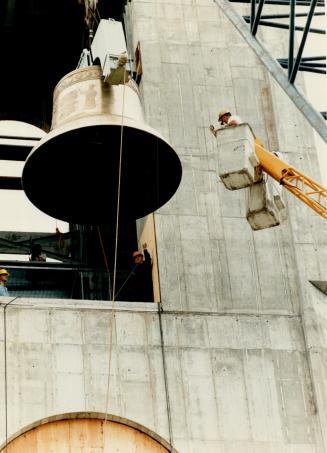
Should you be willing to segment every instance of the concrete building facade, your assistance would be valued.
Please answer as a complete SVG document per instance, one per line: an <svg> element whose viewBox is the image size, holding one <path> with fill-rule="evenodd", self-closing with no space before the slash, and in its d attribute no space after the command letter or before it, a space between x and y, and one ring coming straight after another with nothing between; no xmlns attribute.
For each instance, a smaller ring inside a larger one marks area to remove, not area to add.
<svg viewBox="0 0 327 453"><path fill-rule="evenodd" d="M161 303L56 300L13 298L2 299L0 399L0 432L3 445L37 421L72 414L107 414L108 420L119 420L152 436L166 449L180 453L324 453L327 449L327 364L326 360L327 330L326 296L309 282L326 280L327 262L327 235L325 222L292 195L287 195L287 218L279 227L253 232L245 219L245 191L226 191L217 175L217 143L208 128L222 108L228 108L245 119L270 150L280 150L286 160L317 181L321 178L311 126L224 13L224 5L207 0L133 0L126 5L126 28L129 44L134 50L140 42L143 72L140 88L147 123L161 132L176 149L183 165L182 182L175 196L154 215ZM278 42L279 33L269 31L266 36L285 49L288 44ZM103 447L76 447L76 451L104 452Z"/></svg>

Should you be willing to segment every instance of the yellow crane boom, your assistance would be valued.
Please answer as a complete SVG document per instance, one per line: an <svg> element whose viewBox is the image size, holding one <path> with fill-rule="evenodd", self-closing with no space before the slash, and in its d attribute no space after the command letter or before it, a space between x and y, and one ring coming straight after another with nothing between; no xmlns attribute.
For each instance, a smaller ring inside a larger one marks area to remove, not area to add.
<svg viewBox="0 0 327 453"><path fill-rule="evenodd" d="M265 149L260 139L256 139L255 146L255 151L261 166L263 170L287 189L303 202L325 219L327 220L327 189L302 173L270 152Z"/></svg>

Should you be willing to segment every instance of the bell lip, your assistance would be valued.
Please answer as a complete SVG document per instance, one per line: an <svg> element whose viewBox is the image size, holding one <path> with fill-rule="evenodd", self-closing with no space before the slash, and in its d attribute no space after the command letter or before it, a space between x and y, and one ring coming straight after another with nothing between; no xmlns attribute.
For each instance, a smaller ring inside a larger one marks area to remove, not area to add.
<svg viewBox="0 0 327 453"><path fill-rule="evenodd" d="M85 118L75 119L71 122L67 122L63 125L52 130L41 139L28 155L25 161L25 164L32 154L41 146L49 140L67 132L73 131L74 130L100 126L108 126L132 128L138 130L142 130L156 137L164 142L176 155L179 159L178 155L170 143L156 130L149 126L145 123L125 117L123 122L121 119L123 117L112 115L95 115Z"/></svg>
<svg viewBox="0 0 327 453"><path fill-rule="evenodd" d="M30 196L30 191L25 182L29 183L24 177L26 166L31 158L33 158L34 153L38 151L38 148L45 144L50 140L59 136L66 132L73 132L77 130L95 127L121 127L122 125L118 118L111 118L110 124L102 115L99 121L99 117L95 118L96 117L87 118L82 122L78 120L57 128L47 134L31 151L26 160L22 175L22 187L28 199L39 209L52 217L60 219L66 222L83 224L88 225L98 225L110 223L105 220L103 216L100 215L94 220L76 214L76 216L72 217L61 216L56 212L52 210L45 210L38 204L36 204ZM181 182L183 170L179 156L169 143L159 134L155 130L143 123L133 120L125 119L123 125L125 127L144 131L152 135L162 141L162 144L168 148L170 153L175 156L175 161L179 168L179 177L176 181L175 189L163 203L156 207L145 210L138 215L132 216L130 218L135 220L146 216L156 211L164 206L176 193Z"/></svg>

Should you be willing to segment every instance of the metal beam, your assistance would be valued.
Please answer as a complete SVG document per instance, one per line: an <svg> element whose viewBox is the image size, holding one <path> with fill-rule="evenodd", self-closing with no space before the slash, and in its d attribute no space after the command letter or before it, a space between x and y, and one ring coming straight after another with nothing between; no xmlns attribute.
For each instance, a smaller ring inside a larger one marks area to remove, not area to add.
<svg viewBox="0 0 327 453"><path fill-rule="evenodd" d="M326 61L326 57L320 56L322 57L305 57L301 59L301 64L306 65L315 65L323 67L327 66L326 65L326 63L318 63L318 61ZM286 58L278 58L277 61L281 63L288 63L288 59Z"/></svg>
<svg viewBox="0 0 327 453"><path fill-rule="evenodd" d="M44 246L51 248L55 251L59 247L57 247L59 240L57 233L24 232L14 231L16 232L6 231L0 231L0 240L9 241L10 244L14 244L18 246L29 246L34 243L38 243ZM69 232L65 233L60 233L60 241L70 241L71 237L75 233ZM1 243L0 245L0 253L6 253L1 250Z"/></svg>
<svg viewBox="0 0 327 453"><path fill-rule="evenodd" d="M321 74L326 74L326 64L324 63L316 63L315 61L309 62L305 62L301 61L300 65L298 69L302 71L313 72ZM288 68L289 66L289 61L286 59L279 59L277 60L283 68Z"/></svg>
<svg viewBox="0 0 327 453"><path fill-rule="evenodd" d="M0 176L0 189L7 190L22 190L22 185L21 178L17 177L8 177Z"/></svg>
<svg viewBox="0 0 327 453"><path fill-rule="evenodd" d="M21 242L21 243L1 237L0 238L0 253L13 254L25 254L29 255L30 251L31 243L26 241L25 243ZM74 262L70 258L69 256L56 252L51 251L53 250L46 249L42 247L44 252L50 258L65 262L70 263ZM42 240L34 240L33 242L42 244ZM56 236L53 234L54 240L56 240ZM80 263L75 262L78 264Z"/></svg>
<svg viewBox="0 0 327 453"><path fill-rule="evenodd" d="M296 27L295 24L295 10L296 0L290 0L290 15L289 36L289 46L288 67L288 78L290 78L293 67L294 61L294 40Z"/></svg>
<svg viewBox="0 0 327 453"><path fill-rule="evenodd" d="M301 62L300 65L300 67L306 68L310 69L308 68L326 68L326 64L320 63L305 63ZM324 73L323 71L322 73Z"/></svg>
<svg viewBox="0 0 327 453"><path fill-rule="evenodd" d="M0 142L0 160L19 161L25 161L27 157L33 148L33 146L10 145L6 144L1 144Z"/></svg>
<svg viewBox="0 0 327 453"><path fill-rule="evenodd" d="M4 135L0 135L0 160L25 161L28 155L31 151L39 142L41 138L28 137L24 137Z"/></svg>
<svg viewBox="0 0 327 453"><path fill-rule="evenodd" d="M265 4L280 5L288 5L290 4L290 0L266 0ZM306 0L298 0L297 3L298 6L310 6L310 2ZM249 3L253 0L229 0L229 2L233 3ZM325 6L325 2L323 1L318 0L317 5L319 7L323 7Z"/></svg>
<svg viewBox="0 0 327 453"><path fill-rule="evenodd" d="M251 7L249 19L250 27L251 31L253 29L254 21L255 21L256 9L256 0L251 0Z"/></svg>
<svg viewBox="0 0 327 453"><path fill-rule="evenodd" d="M259 0L259 3L257 12L251 30L253 36L255 36L257 32L258 27L260 20L262 11L265 1L266 0Z"/></svg>
<svg viewBox="0 0 327 453"><path fill-rule="evenodd" d="M9 270L14 269L22 269L45 270L72 271L75 270L85 272L90 272L105 273L107 276L107 271L102 269L96 269L87 267L80 263L69 263L51 262L47 262L23 261L4 260L0 260L0 266L5 268Z"/></svg>
<svg viewBox="0 0 327 453"><path fill-rule="evenodd" d="M249 21L250 22L250 26L251 30L252 30L254 23L256 11L256 0L251 0L251 11Z"/></svg>
<svg viewBox="0 0 327 453"><path fill-rule="evenodd" d="M267 15L261 15L261 19L272 19L289 18L290 16L290 14L269 14ZM297 13L296 12L295 17L307 17L308 15L308 13ZM316 12L315 11L314 16L323 16L326 14L323 12ZM250 21L250 16L246 16L246 15L242 17L248 22ZM267 3L267 2L268 1L264 2Z"/></svg>
<svg viewBox="0 0 327 453"><path fill-rule="evenodd" d="M258 26L259 25L268 26L268 27L284 29L288 29L291 27L287 24L285 24L277 22L268 21L260 19ZM309 32L319 34L326 34L326 31L322 29L313 28L309 28ZM304 31L306 27L299 26L295 26L295 30L298 31ZM249 23L249 19L247 18L244 20L248 23Z"/></svg>
<svg viewBox="0 0 327 453"><path fill-rule="evenodd" d="M300 71L309 72L313 73L326 75L326 70L318 69L316 68L312 68L305 66L300 65L299 68Z"/></svg>
<svg viewBox="0 0 327 453"><path fill-rule="evenodd" d="M312 60L319 61L326 61L327 57L325 56L313 56L311 57L303 57L301 60L301 62L310 61L314 61Z"/></svg>
<svg viewBox="0 0 327 453"><path fill-rule="evenodd" d="M290 73L289 79L290 83L294 83L301 60L308 33L309 33L311 23L314 11L318 0L312 0L307 20L305 27L299 47L298 53L293 66L291 74Z"/></svg>
<svg viewBox="0 0 327 453"><path fill-rule="evenodd" d="M214 0L215 3L235 27L235 32L240 34L265 67L295 105L325 142L327 143L327 127L324 119L321 114L317 111L296 87L289 82L287 77L280 65L262 44L250 33L249 28L242 17L239 15L227 0ZM265 0L267 5L269 0Z"/></svg>
<svg viewBox="0 0 327 453"><path fill-rule="evenodd" d="M37 143L43 137L28 137L22 136L4 135L0 135L0 139L12 140L27 141L31 141Z"/></svg>

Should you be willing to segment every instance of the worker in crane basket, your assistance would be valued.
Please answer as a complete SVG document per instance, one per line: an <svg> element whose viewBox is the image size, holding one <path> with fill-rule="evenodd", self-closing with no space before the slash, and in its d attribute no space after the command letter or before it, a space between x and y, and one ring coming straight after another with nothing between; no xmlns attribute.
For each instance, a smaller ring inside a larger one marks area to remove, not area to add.
<svg viewBox="0 0 327 453"><path fill-rule="evenodd" d="M10 275L6 269L0 269L0 296L9 296L8 290L6 286L9 276Z"/></svg>
<svg viewBox="0 0 327 453"><path fill-rule="evenodd" d="M233 127L238 125L242 123L242 119L237 115L232 115L230 111L226 109L224 109L218 113L218 122L220 122L221 126L221 128L214 129L216 128L212 125L210 125L209 129L213 134L216 137L219 130L228 127Z"/></svg>

